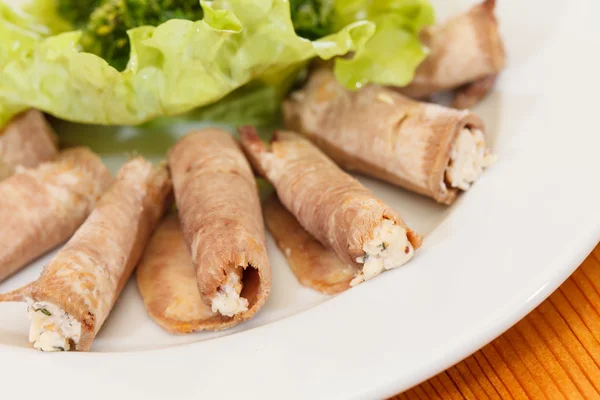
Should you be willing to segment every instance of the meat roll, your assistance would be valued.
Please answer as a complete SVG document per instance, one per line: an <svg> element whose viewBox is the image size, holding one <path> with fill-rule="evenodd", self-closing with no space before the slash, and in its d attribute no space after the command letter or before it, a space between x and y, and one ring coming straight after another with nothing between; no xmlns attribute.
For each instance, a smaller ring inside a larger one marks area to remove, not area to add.
<svg viewBox="0 0 600 400"><path fill-rule="evenodd" d="M256 169L264 175L273 185L281 202L299 222L301 226L326 247L334 251L343 263L357 268L358 272L350 282L352 286L376 276L385 270L400 266L411 259L415 251L421 244L421 237L409 228L397 212L385 204L355 179L344 172L309 141L291 132L277 132L272 143L268 146L261 142L252 127L240 128L243 147Z"/></svg>
<svg viewBox="0 0 600 400"><path fill-rule="evenodd" d="M461 111L433 104L419 102L408 98L391 89L376 85L369 85L355 92L348 91L339 84L329 69L319 69L312 74L306 85L301 91L293 93L284 105L285 122L287 127L303 133L343 168L357 171L386 181L432 198L441 203L452 204L458 193L469 189L471 185L494 160L486 146L483 123L477 115L467 110Z"/></svg>
<svg viewBox="0 0 600 400"><path fill-rule="evenodd" d="M155 322L170 333L183 334L205 330L221 330L234 326L240 322L240 318L232 318L212 311L211 306L204 303L199 292L196 273L188 247L182 232L177 214L171 214L164 219L151 239L136 271L137 283L148 313Z"/></svg>
<svg viewBox="0 0 600 400"><path fill-rule="evenodd" d="M151 164L140 157L126 163L118 173L116 181L102 197L87 220L43 271L39 279L16 291L0 296L0 301L24 301L28 303L31 322L29 338L36 348L47 351L89 350L94 339L105 321L140 257L148 239L169 203L168 198L171 187L166 167L154 168Z"/></svg>
<svg viewBox="0 0 600 400"><path fill-rule="evenodd" d="M455 16L442 24L425 29L422 35L422 41L430 48L430 53L423 63L418 68L414 79L410 85L399 90L404 94L416 98L424 98L437 92L460 88L459 92L467 91L471 97L470 101L474 102L485 95L492 86L494 77L505 67L505 54L502 40L498 31L498 25L494 12L496 0L486 0L472 8L466 13ZM470 84L476 83L482 79L488 86L479 85L479 91L473 91L468 88ZM463 105L467 104L463 95ZM484 87L488 90L482 91Z"/></svg>
<svg viewBox="0 0 600 400"><path fill-rule="evenodd" d="M175 196L185 239L189 247L197 278L199 291L204 303L210 306L212 311L239 321L251 318L264 304L270 292L271 284L271 272L265 244L264 225L256 183L251 168L233 137L225 131L217 129L205 129L189 134L177 143L169 153L169 164L173 180Z"/></svg>
<svg viewBox="0 0 600 400"><path fill-rule="evenodd" d="M62 152L54 162L44 163L34 169L21 170L0 183L0 282L36 258L68 239L84 221L95 205L97 200L111 183L113 179L109 171L96 154L85 148L77 148Z"/></svg>
<svg viewBox="0 0 600 400"><path fill-rule="evenodd" d="M15 117L4 129L0 130L0 180L4 179L14 173L17 166L21 166L25 168L31 168L35 167L41 163L52 160L57 155L57 138L41 112L32 109Z"/></svg>

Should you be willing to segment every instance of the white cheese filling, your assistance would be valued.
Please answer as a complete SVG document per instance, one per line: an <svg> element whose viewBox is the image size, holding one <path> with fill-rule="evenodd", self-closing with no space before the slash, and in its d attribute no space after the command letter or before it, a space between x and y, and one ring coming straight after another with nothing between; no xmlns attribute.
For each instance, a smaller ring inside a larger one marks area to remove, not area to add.
<svg viewBox="0 0 600 400"><path fill-rule="evenodd" d="M459 134L451 150L449 164L446 170L446 178L451 187L457 188L465 191L469 189L472 183L476 181L481 175L484 169L492 164L496 159L495 155L491 154L489 150L485 148L485 140L483 132L478 129L474 129L464 128Z"/></svg>
<svg viewBox="0 0 600 400"><path fill-rule="evenodd" d="M373 239L364 243L363 248L365 255L356 259L357 262L364 265L361 271L350 283L351 287L357 285L378 275L383 271L398 267L404 264L410 260L414 253L414 249L408 239L406 229L394 223L393 221L385 219L382 223L375 228L373 232Z"/></svg>
<svg viewBox="0 0 600 400"><path fill-rule="evenodd" d="M223 315L231 317L237 314L248 310L248 300L239 296L243 286L240 280L240 272L234 271L228 274L225 284L223 284L212 298L212 312L218 312Z"/></svg>
<svg viewBox="0 0 600 400"><path fill-rule="evenodd" d="M38 302L28 301L28 312L31 324L29 334L29 341L34 343L34 347L43 351L67 351L72 350L71 343L77 344L81 336L81 323L69 314L57 306L47 302Z"/></svg>

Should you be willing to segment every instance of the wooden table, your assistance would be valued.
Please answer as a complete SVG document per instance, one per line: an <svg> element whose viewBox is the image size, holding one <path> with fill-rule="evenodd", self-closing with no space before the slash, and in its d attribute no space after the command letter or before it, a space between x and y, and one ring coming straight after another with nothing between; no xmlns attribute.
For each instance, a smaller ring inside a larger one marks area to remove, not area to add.
<svg viewBox="0 0 600 400"><path fill-rule="evenodd" d="M393 400L408 399L536 399L552 398L561 399L600 399L600 243L565 283L536 309L501 336L468 358L416 387L394 397Z"/></svg>

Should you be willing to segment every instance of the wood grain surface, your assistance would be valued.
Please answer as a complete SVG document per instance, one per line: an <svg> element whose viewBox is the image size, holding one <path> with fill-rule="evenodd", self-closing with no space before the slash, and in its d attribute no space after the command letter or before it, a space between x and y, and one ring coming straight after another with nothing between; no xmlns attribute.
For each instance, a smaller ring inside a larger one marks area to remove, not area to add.
<svg viewBox="0 0 600 400"><path fill-rule="evenodd" d="M566 282L537 308L501 336L468 358L417 386L394 397L393 400L408 399L424 400L435 399L600 399L600 243Z"/></svg>

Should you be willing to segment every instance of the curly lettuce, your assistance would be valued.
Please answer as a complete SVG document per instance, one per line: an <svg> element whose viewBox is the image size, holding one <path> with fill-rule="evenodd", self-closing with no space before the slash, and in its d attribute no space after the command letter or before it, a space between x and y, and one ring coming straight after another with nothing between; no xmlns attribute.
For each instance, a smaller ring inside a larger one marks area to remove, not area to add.
<svg viewBox="0 0 600 400"><path fill-rule="evenodd" d="M311 19L309 8L293 8L287 0L219 0L201 2L201 20L171 19L156 26L140 26L126 31L129 54L125 68L121 71L93 52L82 52L86 31L68 31L70 24L59 17L55 7L63 0L35 0L36 7L29 8L27 12L16 10L0 2L0 127L17 113L31 107L38 108L62 119L91 124L137 125L159 117L183 114L200 107L211 105L213 112L226 119L242 114L252 91L238 91L246 86L260 88L271 87L271 99L280 99L307 61L317 57L325 60L337 57L335 69L338 79L352 89L369 82L402 85L410 82L415 69L426 55L426 50L418 40L418 30L433 21L433 12L426 0L334 0L333 7L324 0L317 3L317 19ZM224 104L239 104L237 109L229 110L214 104L226 97ZM254 109L254 114L266 117L273 104L265 101L265 114ZM84 14L94 1L81 2ZM236 93L243 93L244 101L236 101ZM383 36L394 39L387 46ZM96 52L106 56L103 48ZM259 93L264 98L266 90ZM209 108L204 115L211 115Z"/></svg>
<svg viewBox="0 0 600 400"><path fill-rule="evenodd" d="M427 0L290 0L292 19L297 33L301 36L313 39L332 33L355 21L366 20L373 22L376 28L375 33L353 57L335 60L335 73L338 80L350 89L357 89L371 82L396 86L404 86L412 81L416 68L428 54L428 50L419 39L419 33L425 27L434 23L434 11Z"/></svg>
<svg viewBox="0 0 600 400"><path fill-rule="evenodd" d="M336 60L334 71L337 79L348 88L357 89L371 82L399 87L404 86L411 82L414 77L415 70L428 54L428 50L419 39L419 34L423 28L433 24L435 19L433 9L427 0L336 0L337 28L343 26L360 18L373 22L376 28L374 34L363 47L352 58Z"/></svg>

